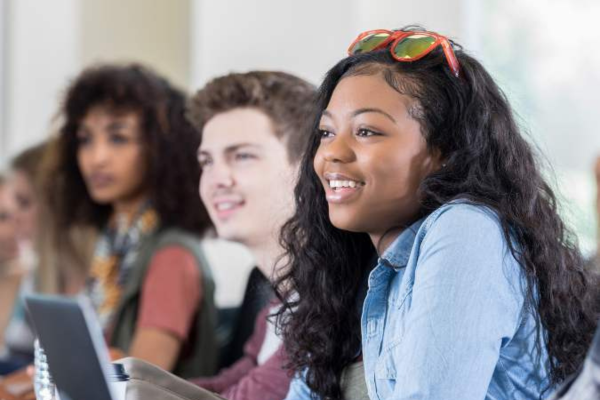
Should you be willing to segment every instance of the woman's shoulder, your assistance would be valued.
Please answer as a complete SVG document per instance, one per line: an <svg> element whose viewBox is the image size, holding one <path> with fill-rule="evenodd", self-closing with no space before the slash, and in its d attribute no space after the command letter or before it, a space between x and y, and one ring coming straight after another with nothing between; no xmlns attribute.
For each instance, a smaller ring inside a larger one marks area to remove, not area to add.
<svg viewBox="0 0 600 400"><path fill-rule="evenodd" d="M475 203L465 200L455 200L441 206L428 216L423 223L421 227L425 232L450 230L456 234L461 232L473 234L498 232L502 233L502 226L497 211L486 205Z"/></svg>
<svg viewBox="0 0 600 400"><path fill-rule="evenodd" d="M172 243L175 244L179 243L188 244L192 244L194 247L198 246L199 248L202 238L198 234L188 231L178 227L165 227L157 231L156 235L156 239L159 245Z"/></svg>
<svg viewBox="0 0 600 400"><path fill-rule="evenodd" d="M459 247L463 251L476 250L490 254L498 250L498 254L504 254L511 246L507 244L506 230L497 211L486 205L461 200L450 202L441 206L427 217L421 225L417 236L421 249L430 247L439 248ZM511 237L511 244L515 245L514 238Z"/></svg>
<svg viewBox="0 0 600 400"><path fill-rule="evenodd" d="M155 257L159 253L166 249L177 248L196 257L202 257L201 237L187 231L176 228L162 228L162 227L144 238L138 254L138 259L149 261Z"/></svg>
<svg viewBox="0 0 600 400"><path fill-rule="evenodd" d="M179 228L166 227L158 230L149 238L146 247L152 256L165 249L174 248L180 249L192 255L197 258L204 258L202 247L202 238L196 234Z"/></svg>
<svg viewBox="0 0 600 400"><path fill-rule="evenodd" d="M194 264L204 277L208 279L212 279L212 274L209 263L202 246L202 237L195 233L176 227L168 227L162 229L157 232L154 239L153 254L153 258L160 254L165 255L165 251L170 257L174 254L179 257L183 257L194 260Z"/></svg>

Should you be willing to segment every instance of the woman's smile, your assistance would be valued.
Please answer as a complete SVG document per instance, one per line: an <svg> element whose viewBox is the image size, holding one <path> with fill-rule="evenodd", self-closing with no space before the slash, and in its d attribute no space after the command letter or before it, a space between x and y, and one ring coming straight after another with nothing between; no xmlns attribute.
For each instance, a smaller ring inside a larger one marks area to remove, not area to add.
<svg viewBox="0 0 600 400"><path fill-rule="evenodd" d="M358 179L348 177L348 176L338 173L334 173L326 172L323 176L325 183L324 187L326 192L326 198L329 203L342 203L353 199L361 190L365 186L365 182Z"/></svg>
<svg viewBox="0 0 600 400"><path fill-rule="evenodd" d="M354 232L364 232L370 234L376 243L382 233L413 220L419 209L419 185L427 175L437 168L437 157L429 152L418 121L413 118L409 111L414 104L415 100L392 89L380 75L366 76L349 76L341 80L333 92L327 108L323 111L319 126L320 143L314 158L313 166L321 181L329 207L329 218L336 228Z"/></svg>

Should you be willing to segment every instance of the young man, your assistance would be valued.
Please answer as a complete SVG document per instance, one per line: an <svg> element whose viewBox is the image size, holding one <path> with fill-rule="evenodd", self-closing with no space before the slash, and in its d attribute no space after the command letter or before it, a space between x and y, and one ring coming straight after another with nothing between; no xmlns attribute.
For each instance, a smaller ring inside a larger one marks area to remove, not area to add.
<svg viewBox="0 0 600 400"><path fill-rule="evenodd" d="M299 78L282 72L255 72L232 74L215 79L195 94L189 106L188 116L201 135L201 144L198 150L198 158L202 171L200 182L200 194L220 237L241 243L249 248L263 274L271 279L275 279L277 262L284 252L279 243L279 231L294 211L293 189L296 181L298 164L313 121L312 108L316 95L315 87ZM284 399L292 376L284 368L286 360L281 341L267 317L276 305L270 304L257 317L254 333L245 345L244 357L214 378L200 379L194 382L200 386L219 393L230 400L252 399L271 400Z"/></svg>

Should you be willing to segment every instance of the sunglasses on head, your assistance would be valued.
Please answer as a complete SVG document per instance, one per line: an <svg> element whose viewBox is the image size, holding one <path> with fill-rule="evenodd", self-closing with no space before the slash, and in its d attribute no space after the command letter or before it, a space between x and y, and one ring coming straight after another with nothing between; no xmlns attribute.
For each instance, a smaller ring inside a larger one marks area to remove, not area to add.
<svg viewBox="0 0 600 400"><path fill-rule="evenodd" d="M353 41L348 50L348 55L355 55L385 48L389 45L390 53L395 60L402 62L410 62L418 60L424 57L437 47L442 46L448 64L453 74L457 77L459 76L459 64L452 48L452 45L446 37L433 32L425 31L403 31L401 30L395 31L380 29L363 32Z"/></svg>

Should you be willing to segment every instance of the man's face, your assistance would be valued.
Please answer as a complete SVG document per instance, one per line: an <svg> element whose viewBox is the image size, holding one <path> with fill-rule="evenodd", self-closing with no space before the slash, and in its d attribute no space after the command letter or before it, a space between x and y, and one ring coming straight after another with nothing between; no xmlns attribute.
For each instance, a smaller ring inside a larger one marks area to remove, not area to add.
<svg viewBox="0 0 600 400"><path fill-rule="evenodd" d="M278 239L279 230L285 221L292 216L294 208L293 192L297 169L289 161L286 146L275 134L271 119L260 110L249 108L239 108L216 115L207 122L202 133L202 142L198 151L198 157L202 172L200 183L200 196L206 207L220 237L242 243L250 247L263 246L271 244Z"/></svg>

